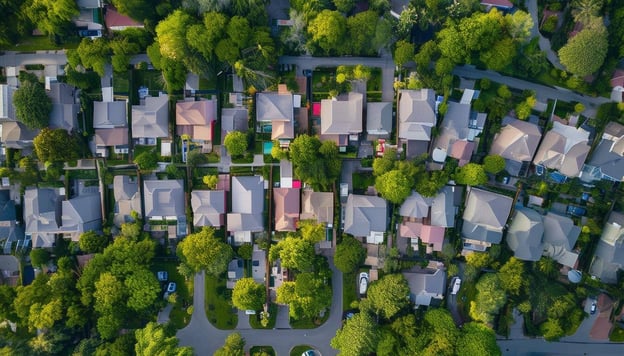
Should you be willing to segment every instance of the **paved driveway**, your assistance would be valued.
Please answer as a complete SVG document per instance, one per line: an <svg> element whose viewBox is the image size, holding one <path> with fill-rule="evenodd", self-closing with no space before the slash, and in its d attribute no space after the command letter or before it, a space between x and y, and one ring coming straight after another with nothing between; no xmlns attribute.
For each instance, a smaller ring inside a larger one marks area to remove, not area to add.
<svg viewBox="0 0 624 356"><path fill-rule="evenodd" d="M590 338L590 332L599 314L598 312L591 314L590 312L591 304L595 300L591 298L587 298L585 302L584 308L584 312L590 316L584 319L581 323L577 330L573 335L562 338L561 341L568 342L584 342L591 343L597 341ZM623 352L624 354L624 345L623 347Z"/></svg>

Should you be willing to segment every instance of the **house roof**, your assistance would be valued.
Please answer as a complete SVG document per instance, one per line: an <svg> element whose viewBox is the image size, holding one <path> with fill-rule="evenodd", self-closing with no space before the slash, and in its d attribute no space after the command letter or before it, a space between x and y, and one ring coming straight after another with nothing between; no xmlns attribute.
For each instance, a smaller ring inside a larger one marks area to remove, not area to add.
<svg viewBox="0 0 624 356"><path fill-rule="evenodd" d="M429 216L429 209L432 203L433 198L426 198L416 191L412 191L412 194L405 200L401 206L399 211L399 215L405 217L419 218L423 218Z"/></svg>
<svg viewBox="0 0 624 356"><path fill-rule="evenodd" d="M407 238L417 238L421 236L423 224L419 222L407 221L403 221L399 226L399 236Z"/></svg>
<svg viewBox="0 0 624 356"><path fill-rule="evenodd" d="M178 101L176 104L176 125L208 125L215 121L216 109L216 99L209 100L202 98L201 100L195 101Z"/></svg>
<svg viewBox="0 0 624 356"><path fill-rule="evenodd" d="M611 87L615 87L617 86L624 87L624 70L620 69L616 69L614 72L610 81Z"/></svg>
<svg viewBox="0 0 624 356"><path fill-rule="evenodd" d="M417 272L401 272L407 281L410 291L410 300L418 305L430 305L431 299L435 297L440 297L444 295L445 290L446 274L444 270L440 269L432 270L428 269Z"/></svg>
<svg viewBox="0 0 624 356"><path fill-rule="evenodd" d="M292 93L280 93L262 92L257 94L256 99L256 103L257 121L261 121L265 122L270 121L292 121L294 116L294 102Z"/></svg>
<svg viewBox="0 0 624 356"><path fill-rule="evenodd" d="M222 125L222 129L224 132L239 131L244 132L248 130L248 113L247 109L241 108L223 108L221 112Z"/></svg>
<svg viewBox="0 0 624 356"><path fill-rule="evenodd" d="M617 276L618 271L624 267L624 213L612 211L608 220L604 227L601 237L596 249L590 270L591 274L600 278L602 282L609 283L616 283L618 279Z"/></svg>
<svg viewBox="0 0 624 356"><path fill-rule="evenodd" d="M433 89L423 89L419 90L403 90L400 92L399 107L399 137L405 139L412 140L429 141L431 138L431 128L436 124L435 103L435 94Z"/></svg>
<svg viewBox="0 0 624 356"><path fill-rule="evenodd" d="M581 128L577 129L574 127L564 125L558 122L553 122L553 129L548 132L544 138L533 160L534 164L542 164L548 168L557 170L562 174L568 177L577 177L580 173L584 162L589 152L590 148L588 144L589 137L589 133Z"/></svg>
<svg viewBox="0 0 624 356"><path fill-rule="evenodd" d="M380 135L389 134L392 130L392 102L369 102L367 105L367 119L366 121L367 133L373 135Z"/></svg>
<svg viewBox="0 0 624 356"><path fill-rule="evenodd" d="M471 141L461 140L453 142L450 154L450 156L454 158L459 160L458 166L461 167L469 163L473 152L475 148L475 143Z"/></svg>
<svg viewBox="0 0 624 356"><path fill-rule="evenodd" d="M608 176L615 180L622 181L624 180L624 126L618 123L612 122L607 125L604 131L603 138L592 154L592 158L588 163L588 165L599 168L600 172L604 175Z"/></svg>
<svg viewBox="0 0 624 356"><path fill-rule="evenodd" d="M56 216L60 216L61 202L61 198L55 189L47 188L31 188L25 190L24 197L24 211L25 233L35 234L39 232L57 231L61 222Z"/></svg>
<svg viewBox="0 0 624 356"><path fill-rule="evenodd" d="M445 186L434 198L431 205L430 223L434 226L449 227L455 226L455 219L459 205L460 205L463 193L463 188L458 186Z"/></svg>
<svg viewBox="0 0 624 356"><path fill-rule="evenodd" d="M16 119L12 100L13 94L17 88L11 85L5 84L0 84L0 118L7 118L12 120Z"/></svg>
<svg viewBox="0 0 624 356"><path fill-rule="evenodd" d="M344 232L358 237L367 236L372 232L385 232L387 227L387 202L382 198L375 196L358 195L350 194L347 200L344 228Z"/></svg>
<svg viewBox="0 0 624 356"><path fill-rule="evenodd" d="M427 225L423 225L421 231L420 238L422 242L428 244L433 244L433 251L442 251L442 247L444 240L445 232L445 228L443 227Z"/></svg>
<svg viewBox="0 0 624 356"><path fill-rule="evenodd" d="M145 210L145 216L149 217L164 216L172 216L176 217L185 215L184 189L182 180L145 180L143 189Z"/></svg>
<svg viewBox="0 0 624 356"><path fill-rule="evenodd" d="M11 255L0 255L0 271L5 271L10 273L8 274L11 274L19 271L19 261L15 256Z"/></svg>
<svg viewBox="0 0 624 356"><path fill-rule="evenodd" d="M15 203L10 197L10 190L0 190L0 221L16 221L16 214Z"/></svg>
<svg viewBox="0 0 624 356"><path fill-rule="evenodd" d="M518 162L530 161L532 160L542 135L538 126L529 122L515 119L501 129L501 132L495 137L489 154L498 155L504 158Z"/></svg>
<svg viewBox="0 0 624 356"><path fill-rule="evenodd" d="M105 102L95 101L93 111L93 127L97 129L119 127L127 127L127 113L126 115L127 105L126 101L117 101Z"/></svg>
<svg viewBox="0 0 624 356"><path fill-rule="evenodd" d="M543 217L544 233L544 254L556 260L560 263L573 268L579 255L572 251L579 236L581 231L580 227L574 225L574 223L570 218L549 212Z"/></svg>
<svg viewBox="0 0 624 356"><path fill-rule="evenodd" d="M191 193L191 203L193 214L193 222L194 226L210 226L219 227L224 225L224 215L226 212L226 198L225 191L219 190L193 190Z"/></svg>
<svg viewBox="0 0 624 356"><path fill-rule="evenodd" d="M232 212L235 213L261 215L264 209L264 183L261 176L234 176L232 179Z"/></svg>
<svg viewBox="0 0 624 356"><path fill-rule="evenodd" d="M62 231L66 232L70 232L78 234L88 231L95 231L101 229L101 213L100 194L90 194L88 195L83 195L67 200L62 201L62 215L61 217ZM78 238L77 234L74 238Z"/></svg>
<svg viewBox="0 0 624 356"><path fill-rule="evenodd" d="M461 140L467 140L469 137L469 129L470 109L471 107L469 102L465 104L449 101L447 103L448 109L443 119L440 129L440 134L435 141L435 147L443 150L449 152L454 142Z"/></svg>
<svg viewBox="0 0 624 356"><path fill-rule="evenodd" d="M77 116L79 109L79 105L75 103L75 89L73 86L59 82L50 83L50 89L47 93L52 103L52 110L50 114L50 120L49 127L55 129L60 128L69 131L73 130L77 123Z"/></svg>
<svg viewBox="0 0 624 356"><path fill-rule="evenodd" d="M542 223L542 216L534 210L529 208L517 208L507 233L506 238L507 244L514 253L516 258L527 261L536 261L541 258L543 251L543 246L542 239L544 232L544 227Z"/></svg>
<svg viewBox="0 0 624 356"><path fill-rule="evenodd" d="M108 5L105 11L105 22L108 29L115 30L120 30L129 27L143 28L144 26L143 24L125 15L121 14L117 11L115 7Z"/></svg>
<svg viewBox="0 0 624 356"><path fill-rule="evenodd" d="M145 100L144 105L133 105L132 110L132 138L142 138L169 137L169 132L168 125L169 121L168 106L168 94L163 94L157 97L146 97Z"/></svg>
<svg viewBox="0 0 624 356"><path fill-rule="evenodd" d="M95 129L95 141L96 145L101 146L110 146L127 145L129 141L128 136L128 127L117 127L119 128L101 129Z"/></svg>
<svg viewBox="0 0 624 356"><path fill-rule="evenodd" d="M272 140L285 139L290 139L294 138L294 127L292 122L278 121L274 121L272 124L272 131L271 138Z"/></svg>
<svg viewBox="0 0 624 356"><path fill-rule="evenodd" d="M113 191L115 202L115 214L114 221L117 226L129 221L129 217L132 211L136 212L140 215L142 214L141 201L141 197L139 191L139 186L137 181L135 178L132 182L129 176L118 175L114 177L113 184Z"/></svg>
<svg viewBox="0 0 624 356"><path fill-rule="evenodd" d="M296 223L299 217L300 207L300 189L292 188L273 188L273 195L275 206L275 230L280 231L296 231Z"/></svg>
<svg viewBox="0 0 624 356"><path fill-rule="evenodd" d="M361 93L349 92L347 100L325 99L321 100L321 135L325 135L356 134L362 132L362 118L363 96Z"/></svg>
<svg viewBox="0 0 624 356"><path fill-rule="evenodd" d="M300 217L301 220L307 220L309 219L318 221L320 223L333 223L334 195L330 192L317 192L310 190L303 190L302 207Z"/></svg>
<svg viewBox="0 0 624 356"><path fill-rule="evenodd" d="M100 0L76 0L76 3L79 8L88 9L96 9L101 7L102 5L102 1Z"/></svg>
<svg viewBox="0 0 624 356"><path fill-rule="evenodd" d="M512 198L499 194L475 188L471 188L467 198L463 216L464 223L462 229L462 233L466 238L493 243L499 243L502 237L502 231L508 218L513 202Z"/></svg>
<svg viewBox="0 0 624 356"><path fill-rule="evenodd" d="M264 230L264 224L262 220L262 214L254 214L232 213L227 213L227 230L231 232L247 231L252 232L259 232Z"/></svg>
<svg viewBox="0 0 624 356"><path fill-rule="evenodd" d="M32 142L34 138L37 134L39 130L32 130L28 129L25 125L20 122L16 121L8 121L0 123L2 141L3 145L9 148L22 149L29 146L32 146Z"/></svg>

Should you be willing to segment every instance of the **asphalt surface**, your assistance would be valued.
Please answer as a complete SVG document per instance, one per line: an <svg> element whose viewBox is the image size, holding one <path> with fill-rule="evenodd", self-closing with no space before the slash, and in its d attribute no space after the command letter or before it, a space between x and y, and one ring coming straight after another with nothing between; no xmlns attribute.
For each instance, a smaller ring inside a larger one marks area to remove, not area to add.
<svg viewBox="0 0 624 356"><path fill-rule="evenodd" d="M539 31L539 24L541 19L538 19L538 11L537 0L526 0L525 5L527 6L528 12L531 16L534 25L531 31L532 37L539 37L538 43L541 51L545 53L548 60L554 67L561 70L565 70L565 68L560 62L557 53L552 50L550 41L547 38L543 37Z"/></svg>

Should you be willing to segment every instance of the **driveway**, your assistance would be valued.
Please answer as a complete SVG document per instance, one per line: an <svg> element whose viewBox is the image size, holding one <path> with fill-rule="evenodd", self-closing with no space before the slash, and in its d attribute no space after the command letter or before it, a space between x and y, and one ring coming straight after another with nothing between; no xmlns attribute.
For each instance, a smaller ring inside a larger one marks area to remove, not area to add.
<svg viewBox="0 0 624 356"><path fill-rule="evenodd" d="M551 44L549 40L541 35L539 31L539 21L542 19L538 19L538 11L537 0L526 0L525 2L528 11L531 16L534 25L531 31L532 37L539 37L538 43L541 51L545 53L548 60L554 67L561 70L565 70L564 66L560 62L557 54L551 48Z"/></svg>
<svg viewBox="0 0 624 356"><path fill-rule="evenodd" d="M598 318L599 312L597 311L593 314L591 314L590 310L592 303L595 299L589 297L585 300L584 311L589 317L584 319L581 323L577 330L573 335L562 338L561 341L568 342L576 342L593 343L597 341L590 338L590 332L597 318Z"/></svg>

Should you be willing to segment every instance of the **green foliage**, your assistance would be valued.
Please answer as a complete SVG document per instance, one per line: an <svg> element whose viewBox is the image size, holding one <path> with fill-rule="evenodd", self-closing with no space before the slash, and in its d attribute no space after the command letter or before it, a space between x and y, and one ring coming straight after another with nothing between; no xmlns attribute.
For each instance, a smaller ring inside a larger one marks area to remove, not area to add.
<svg viewBox="0 0 624 356"><path fill-rule="evenodd" d="M354 271L363 263L366 256L366 251L358 240L353 237L346 235L344 235L341 242L336 246L336 250L334 258L334 263L337 268L344 273L350 273Z"/></svg>
<svg viewBox="0 0 624 356"><path fill-rule="evenodd" d="M607 53L608 47L608 32L601 18L593 21L568 41L568 43L559 50L559 57L561 62L569 72L582 77L593 73L599 69L603 63Z"/></svg>
<svg viewBox="0 0 624 356"><path fill-rule="evenodd" d="M218 181L218 176L216 175L207 175L202 178L202 182L206 185L207 185L209 189L215 189L217 185Z"/></svg>
<svg viewBox="0 0 624 356"><path fill-rule="evenodd" d="M519 260L512 256L501 268L498 274L501 287L508 293L513 296L519 296L527 285L525 270L523 261Z"/></svg>
<svg viewBox="0 0 624 356"><path fill-rule="evenodd" d="M169 335L163 325L154 322L150 322L142 329L135 330L136 342L134 350L137 356L168 355L185 356L189 356L193 355L193 349L189 347L178 347L179 340L173 335Z"/></svg>
<svg viewBox="0 0 624 356"><path fill-rule="evenodd" d="M476 285L477 292L476 299L470 303L470 316L475 320L487 323L492 323L496 314L505 303L507 299L507 296L501 285L498 275L487 273L480 278Z"/></svg>
<svg viewBox="0 0 624 356"><path fill-rule="evenodd" d="M300 234L303 239L313 243L324 241L326 232L324 223L319 223L314 220L300 220L297 227L298 227Z"/></svg>
<svg viewBox="0 0 624 356"><path fill-rule="evenodd" d="M489 49L482 52L480 58L487 67L492 70L499 71L510 65L517 54L517 50L516 43L510 38L505 38L499 41L498 41Z"/></svg>
<svg viewBox="0 0 624 356"><path fill-rule="evenodd" d="M372 44L375 38L376 28L379 16L375 11L367 10L356 14L347 18L346 22L349 41L350 53L354 54L373 55L377 53L377 48Z"/></svg>
<svg viewBox="0 0 624 356"><path fill-rule="evenodd" d="M376 188L385 199L395 204L400 204L411 194L411 186L410 182L405 174L399 170L392 170L376 178L375 183Z"/></svg>
<svg viewBox="0 0 624 356"><path fill-rule="evenodd" d="M331 296L332 294L331 287L324 282L324 278L317 274L310 272L306 272L298 274L295 282L284 282L277 290L277 302L283 304L288 304L290 317L297 320L301 319L318 317L319 313L327 308L331 305Z"/></svg>
<svg viewBox="0 0 624 356"><path fill-rule="evenodd" d="M396 161L396 150L392 149L388 149L390 150L385 151L383 157L378 157L373 160L373 175L380 176L388 172L393 169Z"/></svg>
<svg viewBox="0 0 624 356"><path fill-rule="evenodd" d="M247 152L248 146L247 135L239 131L230 131L226 136L224 140L224 145L230 155L235 157L237 156L241 156Z"/></svg>
<svg viewBox="0 0 624 356"><path fill-rule="evenodd" d="M79 10L75 0L32 0L24 3L22 10L23 15L28 18L32 24L36 24L37 28L43 33L47 35L67 35L72 28L71 23L72 19L79 15Z"/></svg>
<svg viewBox="0 0 624 356"><path fill-rule="evenodd" d="M397 66L401 67L409 61L413 60L414 56L415 48L413 43L403 40L399 40L395 45L394 60Z"/></svg>
<svg viewBox="0 0 624 356"><path fill-rule="evenodd" d="M78 158L78 143L76 138L63 129L55 129L43 128L40 132L34 139L33 142L36 154L40 161L45 162L65 162L74 160Z"/></svg>
<svg viewBox="0 0 624 356"><path fill-rule="evenodd" d="M390 319L402 309L409 305L409 301L407 297L410 291L406 281L402 274L390 274L383 277L377 281L371 283L367 293L366 303L376 314L386 319Z"/></svg>
<svg viewBox="0 0 624 356"><path fill-rule="evenodd" d="M21 122L26 126L31 129L47 127L49 122L49 116L52 110L52 104L50 98L48 97L42 84L35 81L23 81L18 89L13 93L13 103L17 120Z"/></svg>
<svg viewBox="0 0 624 356"><path fill-rule="evenodd" d="M469 163L461 167L457 172L454 177L456 183L474 186L481 185L487 182L488 179L483 166L475 163Z"/></svg>
<svg viewBox="0 0 624 356"><path fill-rule="evenodd" d="M347 22L343 15L337 11L323 10L308 24L308 32L311 37L312 43L322 49L326 55L332 53L336 53L341 54L344 50L340 47L344 45L343 41L347 30Z"/></svg>
<svg viewBox="0 0 624 356"><path fill-rule="evenodd" d="M237 254L242 258L246 260L250 260L252 258L253 250L253 246L249 243L245 243L238 247L238 249Z"/></svg>
<svg viewBox="0 0 624 356"><path fill-rule="evenodd" d="M486 268L490 265L492 261L490 255L486 253L478 252L474 252L469 254L466 256L466 261L468 265L474 267L478 269Z"/></svg>
<svg viewBox="0 0 624 356"><path fill-rule="evenodd" d="M187 264L193 271L198 272L202 270L211 275L218 276L227 270L227 266L233 255L233 251L231 247L214 236L214 229L209 227L205 227L200 231L189 235L177 245L177 253L185 264Z"/></svg>
<svg viewBox="0 0 624 356"><path fill-rule="evenodd" d="M500 172L505 169L505 162L504 158L498 155L489 155L484 158L483 167L485 171L489 173L496 174Z"/></svg>
<svg viewBox="0 0 624 356"><path fill-rule="evenodd" d="M133 162L139 166L139 169L146 171L153 170L158 166L158 156L154 149L148 151L144 151L139 154L135 157Z"/></svg>
<svg viewBox="0 0 624 356"><path fill-rule="evenodd" d="M462 332L457 345L457 350L461 350L462 355L471 356L489 355L496 356L501 355L501 351L496 342L496 336L493 330L482 324L471 322L463 325Z"/></svg>
<svg viewBox="0 0 624 356"><path fill-rule="evenodd" d="M356 314L351 318L345 321L344 326L336 331L336 336L330 341L330 345L334 348L340 350L340 355L349 356L354 356L370 354L375 351L377 343L379 339L379 332L376 324L369 314L365 312L361 312Z"/></svg>
<svg viewBox="0 0 624 356"><path fill-rule="evenodd" d="M83 38L76 51L76 52L79 57L81 66L87 69L91 69L101 77L103 77L105 73L105 65L109 63L111 52L110 44L108 39L104 37L93 39Z"/></svg>
<svg viewBox="0 0 624 356"><path fill-rule="evenodd" d="M290 236L271 246L269 253L269 257L271 261L275 261L278 258L280 258L282 267L289 269L295 269L301 271L311 271L313 268L314 257L315 255L313 243L307 240Z"/></svg>
<svg viewBox="0 0 624 356"><path fill-rule="evenodd" d="M253 278L242 278L237 281L232 292L232 302L235 307L242 310L261 310L265 299L265 290L264 285L255 282Z"/></svg>
<svg viewBox="0 0 624 356"><path fill-rule="evenodd" d="M334 183L341 173L341 161L338 155L338 149L336 145L333 141L324 141L322 144L318 137L303 134L296 137L290 145L290 156L294 166L295 174L298 178L314 187L314 189L327 190Z"/></svg>
<svg viewBox="0 0 624 356"><path fill-rule="evenodd" d="M81 250L87 253L93 253L102 252L109 242L108 237L98 234L94 231L88 231L81 234L79 238L79 245Z"/></svg>
<svg viewBox="0 0 624 356"><path fill-rule="evenodd" d="M214 356L243 356L245 353L244 349L245 341L237 331L228 335L223 346L215 351Z"/></svg>
<svg viewBox="0 0 624 356"><path fill-rule="evenodd" d="M279 142L280 141L274 140L273 142L273 146L271 150L271 155L274 159L279 160L289 159L288 158L288 151L281 148Z"/></svg>
<svg viewBox="0 0 624 356"><path fill-rule="evenodd" d="M50 254L47 250L39 248L38 248L31 250L30 254L31 264L36 267L41 267L47 264L50 259Z"/></svg>

